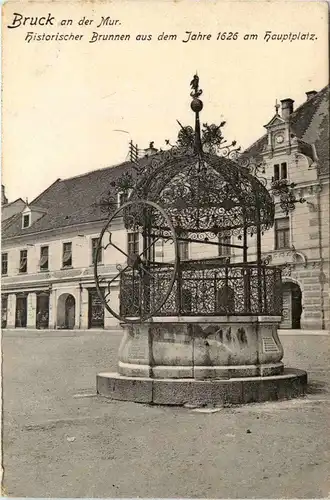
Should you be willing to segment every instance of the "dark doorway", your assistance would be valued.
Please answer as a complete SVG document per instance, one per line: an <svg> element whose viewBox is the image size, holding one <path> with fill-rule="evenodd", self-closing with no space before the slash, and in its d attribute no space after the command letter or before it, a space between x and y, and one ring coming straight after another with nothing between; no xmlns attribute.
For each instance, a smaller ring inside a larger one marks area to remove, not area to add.
<svg viewBox="0 0 330 500"><path fill-rule="evenodd" d="M27 324L27 297L26 295L22 296L17 295L19 296L16 296L16 308L15 323L15 327L20 328L26 328Z"/></svg>
<svg viewBox="0 0 330 500"><path fill-rule="evenodd" d="M299 286L295 284L293 284L292 289L292 328L295 329L299 329L301 328L301 324L300 319L301 321L302 307L302 294Z"/></svg>
<svg viewBox="0 0 330 500"><path fill-rule="evenodd" d="M75 299L72 295L68 295L65 301L65 328L68 329L74 329L75 323Z"/></svg>
<svg viewBox="0 0 330 500"><path fill-rule="evenodd" d="M88 320L88 328L104 328L104 307L96 289L89 289L88 294L89 292L89 299Z"/></svg>
<svg viewBox="0 0 330 500"><path fill-rule="evenodd" d="M8 300L8 296L6 295L2 295L1 298L1 311L2 321L1 326L2 328L6 328L7 326L7 318Z"/></svg>
<svg viewBox="0 0 330 500"><path fill-rule="evenodd" d="M302 299L302 295L301 290L298 284L291 282L284 283L282 288L283 298L283 319L281 324L281 328L294 329L301 329Z"/></svg>
<svg viewBox="0 0 330 500"><path fill-rule="evenodd" d="M42 293L37 294L37 308L36 323L36 327L39 329L47 329L49 325L49 294L45 292L40 292Z"/></svg>

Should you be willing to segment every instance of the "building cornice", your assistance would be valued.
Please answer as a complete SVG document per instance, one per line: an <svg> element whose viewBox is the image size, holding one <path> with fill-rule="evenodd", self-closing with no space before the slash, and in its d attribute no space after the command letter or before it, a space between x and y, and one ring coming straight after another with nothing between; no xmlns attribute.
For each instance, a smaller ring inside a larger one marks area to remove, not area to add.
<svg viewBox="0 0 330 500"><path fill-rule="evenodd" d="M94 221L86 223L71 225L73 226L63 226L46 230L36 232L32 233L22 234L5 238L2 238L2 245L7 244L19 242L29 242L31 239L34 243L39 240L50 239L53 235L57 235L56 236L55 240L62 239L64 234L76 233L78 228L80 232L85 229L91 232L90 230L95 228L98 232L106 222L107 219L101 219L103 220ZM123 229L123 224L121 219L117 219L113 225L113 230Z"/></svg>

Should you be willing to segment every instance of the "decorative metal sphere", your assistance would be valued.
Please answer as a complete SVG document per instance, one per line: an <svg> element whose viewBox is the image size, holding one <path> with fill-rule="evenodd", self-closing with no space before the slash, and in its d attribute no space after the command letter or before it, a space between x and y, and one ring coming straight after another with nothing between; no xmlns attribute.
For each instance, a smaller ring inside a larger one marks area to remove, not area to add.
<svg viewBox="0 0 330 500"><path fill-rule="evenodd" d="M191 103L191 108L195 113L200 112L203 108L203 103L200 99L196 98L194 98Z"/></svg>

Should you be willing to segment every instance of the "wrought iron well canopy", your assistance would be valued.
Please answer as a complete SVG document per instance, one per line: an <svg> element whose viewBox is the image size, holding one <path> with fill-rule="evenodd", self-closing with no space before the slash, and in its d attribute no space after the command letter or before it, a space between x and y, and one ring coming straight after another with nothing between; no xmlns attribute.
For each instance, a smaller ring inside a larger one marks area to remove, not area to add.
<svg viewBox="0 0 330 500"><path fill-rule="evenodd" d="M221 126L203 124L204 129L201 134L200 115L203 105L200 98L202 91L199 87L199 78L196 74L191 83L191 107L195 115L195 128L181 126L177 144L146 159L136 162L134 173L125 175L117 182L117 191L126 192L128 201L110 216L101 234L98 250L111 246L126 256L126 266L117 265L118 273L108 281L99 275L96 257L95 274L97 288L109 311L121 321L143 321L156 315L178 316L183 315L281 315L281 273L279 269L265 265L261 258L261 234L273 225L275 209L273 198L264 184L239 161L238 149L231 149L222 138ZM187 260L181 258L178 246L180 241L232 247L241 250L241 263L232 263L222 258ZM143 251L130 253L114 244L111 226L114 219L122 216L126 229L140 232L143 242ZM160 240L173 243L174 258L171 262L157 261L154 250L155 244ZM120 283L120 311L116 314L111 305L111 287L118 279ZM248 263L248 235L256 235L256 260ZM224 237L237 237L237 243L225 243L220 239ZM104 246L104 238L108 233L108 242ZM222 154L215 154L218 149Z"/></svg>
<svg viewBox="0 0 330 500"><path fill-rule="evenodd" d="M212 152L212 145L216 141L218 130L209 126L202 140L199 115L203 105L200 99L202 91L199 87L199 79L196 74L191 83L193 89L191 93L192 98L191 107L195 114L195 130L188 127L182 127L177 145L150 158L139 174L130 197L131 201L144 199L155 202L165 210L178 235L185 234L196 237L208 238L223 232L227 235L242 235L245 230L254 235L258 230L265 231L273 225L274 217L274 203L270 194L262 182L239 163L230 158L230 150L225 148L221 157ZM160 234L167 235L169 227L162 227L156 217L153 221L153 229ZM143 226L145 222L142 209L139 217L136 212L133 220ZM125 219L126 227L130 227L130 219L128 215ZM237 154L235 150L232 155L234 159Z"/></svg>

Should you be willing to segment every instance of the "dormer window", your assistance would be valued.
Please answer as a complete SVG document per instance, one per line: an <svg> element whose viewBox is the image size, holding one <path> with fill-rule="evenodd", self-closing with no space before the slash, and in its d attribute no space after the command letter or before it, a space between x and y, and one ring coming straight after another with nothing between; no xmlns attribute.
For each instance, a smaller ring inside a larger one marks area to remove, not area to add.
<svg viewBox="0 0 330 500"><path fill-rule="evenodd" d="M30 225L30 214L23 214L22 227L24 228L28 228Z"/></svg>

